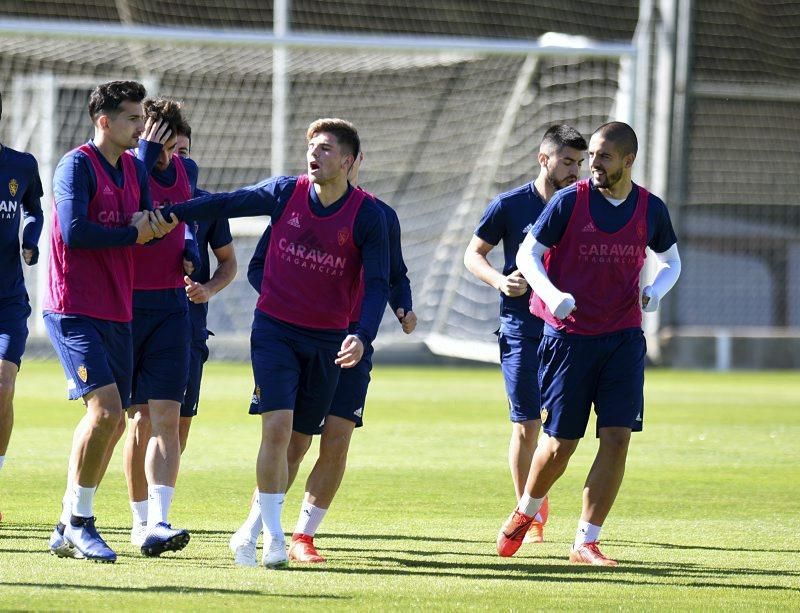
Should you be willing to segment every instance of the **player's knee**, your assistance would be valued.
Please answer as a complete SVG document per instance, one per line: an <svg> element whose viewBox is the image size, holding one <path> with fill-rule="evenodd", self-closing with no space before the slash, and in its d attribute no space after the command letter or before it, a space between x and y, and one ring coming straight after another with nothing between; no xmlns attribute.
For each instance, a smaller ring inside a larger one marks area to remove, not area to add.
<svg viewBox="0 0 800 613"><path fill-rule="evenodd" d="M541 420L528 420L523 422L513 422L512 427L512 436L517 439L520 443L524 444L535 445L538 437L541 425Z"/></svg>
<svg viewBox="0 0 800 613"><path fill-rule="evenodd" d="M343 462L347 459L352 432L344 432L332 434L325 432L321 438L319 455L321 460L328 462Z"/></svg>
<svg viewBox="0 0 800 613"><path fill-rule="evenodd" d="M600 432L600 448L603 453L611 455L626 455L630 441L631 431L625 428L603 428Z"/></svg>

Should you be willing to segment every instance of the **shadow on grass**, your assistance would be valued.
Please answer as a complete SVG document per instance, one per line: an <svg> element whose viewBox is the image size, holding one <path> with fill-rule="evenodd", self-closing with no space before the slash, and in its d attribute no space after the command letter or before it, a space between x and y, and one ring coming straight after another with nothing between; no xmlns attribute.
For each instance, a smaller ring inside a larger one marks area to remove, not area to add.
<svg viewBox="0 0 800 613"><path fill-rule="evenodd" d="M383 558L382 562L396 564L396 568L373 566L362 568L327 566L324 571L334 573L360 574L394 576L449 577L472 580L536 581L562 583L571 583L578 581L597 584L639 586L646 585L661 586L668 585L690 587L736 589L771 592L787 592L800 593L800 588L793 585L767 585L741 582L742 575L772 576L777 579L786 576L785 572L768 572L758 569L729 569L691 565L672 564L672 568L654 567L621 560L621 566L616 568L554 564L519 563L473 564L462 562L451 563L428 560L388 559ZM322 572L320 567L294 565L291 570L301 572ZM641 576L650 576L653 580L646 580Z"/></svg>
<svg viewBox="0 0 800 613"><path fill-rule="evenodd" d="M350 597L325 594L291 594L273 593L254 590L243 590L219 588L210 588L188 587L180 585L172 586L144 586L140 587L124 586L105 586L94 584L78 584L60 583L6 582L0 581L0 586L23 587L42 589L62 590L66 589L77 590L85 590L96 592L152 593L187 594L222 595L265 596L279 598L304 599L349 600Z"/></svg>

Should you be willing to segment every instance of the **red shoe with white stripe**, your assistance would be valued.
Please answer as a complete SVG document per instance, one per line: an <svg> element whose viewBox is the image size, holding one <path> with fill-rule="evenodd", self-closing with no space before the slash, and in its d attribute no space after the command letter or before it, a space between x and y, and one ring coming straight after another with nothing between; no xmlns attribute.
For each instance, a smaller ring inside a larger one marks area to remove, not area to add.
<svg viewBox="0 0 800 613"><path fill-rule="evenodd" d="M582 543L578 548L572 550L569 557L570 562L576 564L584 564L602 566L617 566L618 562L607 557L598 549L599 542Z"/></svg>

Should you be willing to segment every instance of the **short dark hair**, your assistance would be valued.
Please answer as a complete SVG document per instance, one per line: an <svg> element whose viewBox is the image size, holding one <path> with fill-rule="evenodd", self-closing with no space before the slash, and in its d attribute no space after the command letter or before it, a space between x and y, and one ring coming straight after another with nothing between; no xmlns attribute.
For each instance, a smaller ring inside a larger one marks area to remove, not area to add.
<svg viewBox="0 0 800 613"><path fill-rule="evenodd" d="M338 143L353 154L354 158L358 157L360 150L360 139L356 129L352 123L343 119L333 118L321 118L311 123L308 128L306 136L308 142L319 133L332 133L336 138Z"/></svg>
<svg viewBox="0 0 800 613"><path fill-rule="evenodd" d="M638 154L638 140L632 127L624 122L613 121L604 124L597 128L592 136L597 134L614 143L621 152L623 156L630 154Z"/></svg>
<svg viewBox="0 0 800 613"><path fill-rule="evenodd" d="M88 111L93 123L99 115L105 114L111 116L116 116L119 112L121 103L125 101L142 102L146 95L145 87L140 83L133 81L113 81L96 86L89 96Z"/></svg>
<svg viewBox="0 0 800 613"><path fill-rule="evenodd" d="M152 97L144 100L143 105L146 118L151 118L158 121L166 121L171 132L172 137L177 137L178 134L185 134L187 130L182 127L187 124L182 114L182 104L178 101L169 98L161 97Z"/></svg>
<svg viewBox="0 0 800 613"><path fill-rule="evenodd" d="M565 124L558 124L550 127L545 133L542 139L541 145L545 145L552 146L559 150L565 147L573 148L580 151L584 151L588 149L587 143L583 136L574 128Z"/></svg>
<svg viewBox="0 0 800 613"><path fill-rule="evenodd" d="M186 136L191 144L192 138L192 131L191 127L188 122L184 121L178 128L177 131L177 135L181 135Z"/></svg>

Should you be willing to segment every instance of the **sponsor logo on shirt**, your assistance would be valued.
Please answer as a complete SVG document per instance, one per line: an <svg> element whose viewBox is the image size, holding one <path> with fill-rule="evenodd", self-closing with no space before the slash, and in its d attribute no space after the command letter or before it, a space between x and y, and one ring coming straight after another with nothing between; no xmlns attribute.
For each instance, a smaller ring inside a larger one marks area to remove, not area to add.
<svg viewBox="0 0 800 613"><path fill-rule="evenodd" d="M645 257L643 246L638 244L615 243L605 244L580 244L578 248L579 260L585 262L610 264L614 263L635 264Z"/></svg>
<svg viewBox="0 0 800 613"><path fill-rule="evenodd" d="M317 271L324 274L343 276L347 258L329 253L322 249L311 247L302 243L290 241L282 237L277 244L280 254L281 260L303 268Z"/></svg>
<svg viewBox="0 0 800 613"><path fill-rule="evenodd" d="M113 190L107 185L105 185L102 192L104 196L113 196L114 194Z"/></svg>
<svg viewBox="0 0 800 613"><path fill-rule="evenodd" d="M350 234L349 228L345 227L339 229L337 233L337 238L339 246L343 246L349 238Z"/></svg>
<svg viewBox="0 0 800 613"><path fill-rule="evenodd" d="M593 223L591 222L590 222L584 226L582 230L582 232L596 232L597 230Z"/></svg>
<svg viewBox="0 0 800 613"><path fill-rule="evenodd" d="M12 197L16 196L16 194L18 190L19 185L17 181L13 178L11 178L8 184L9 192Z"/></svg>
<svg viewBox="0 0 800 613"><path fill-rule="evenodd" d="M16 219L17 212L19 207L18 201L10 200L0 200L0 219Z"/></svg>
<svg viewBox="0 0 800 613"><path fill-rule="evenodd" d="M98 212L98 222L106 226L113 227L118 227L126 225L129 221L126 217L123 212L116 210L106 210Z"/></svg>

